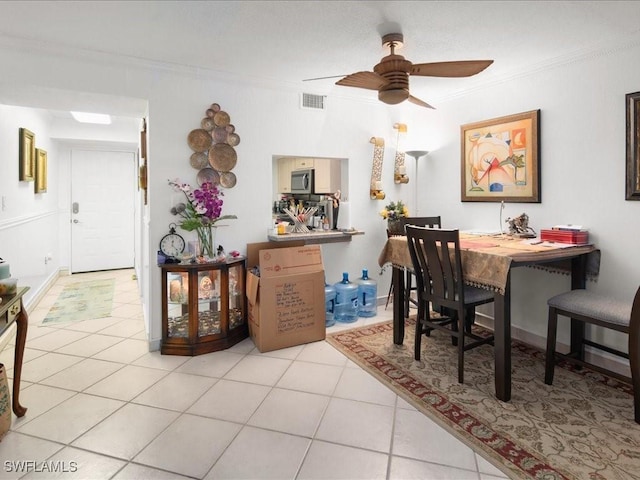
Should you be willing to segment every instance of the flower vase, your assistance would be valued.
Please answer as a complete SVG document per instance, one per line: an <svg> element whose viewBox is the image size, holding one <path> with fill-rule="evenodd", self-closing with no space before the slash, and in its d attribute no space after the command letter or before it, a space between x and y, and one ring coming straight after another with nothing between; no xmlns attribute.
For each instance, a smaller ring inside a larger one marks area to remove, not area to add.
<svg viewBox="0 0 640 480"><path fill-rule="evenodd" d="M405 235L403 222L402 222L398 219L388 219L387 224L387 229L389 234L392 235Z"/></svg>
<svg viewBox="0 0 640 480"><path fill-rule="evenodd" d="M198 238L199 242L199 248L200 250L199 255L211 260L215 258L216 251L215 250L215 227L211 226L206 226L197 229Z"/></svg>

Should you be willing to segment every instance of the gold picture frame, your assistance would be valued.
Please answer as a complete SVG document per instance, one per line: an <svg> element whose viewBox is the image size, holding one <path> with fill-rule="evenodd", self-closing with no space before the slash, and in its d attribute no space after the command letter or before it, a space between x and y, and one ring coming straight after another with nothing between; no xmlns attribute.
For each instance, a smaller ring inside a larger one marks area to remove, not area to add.
<svg viewBox="0 0 640 480"><path fill-rule="evenodd" d="M35 178L35 134L26 128L19 128L19 181L33 181Z"/></svg>
<svg viewBox="0 0 640 480"><path fill-rule="evenodd" d="M540 110L534 110L461 126L461 201L466 202L512 202L541 203L540 172Z"/></svg>
<svg viewBox="0 0 640 480"><path fill-rule="evenodd" d="M47 191L47 153L44 149L35 148L35 176L34 189L35 193L43 193Z"/></svg>
<svg viewBox="0 0 640 480"><path fill-rule="evenodd" d="M625 95L626 102L626 191L625 200L640 200L640 92L636 92Z"/></svg>

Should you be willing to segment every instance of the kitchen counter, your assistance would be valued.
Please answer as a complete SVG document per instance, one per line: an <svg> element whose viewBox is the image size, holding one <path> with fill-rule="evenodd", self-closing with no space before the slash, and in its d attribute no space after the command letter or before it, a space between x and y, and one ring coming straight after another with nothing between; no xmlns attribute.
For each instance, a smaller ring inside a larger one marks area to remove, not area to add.
<svg viewBox="0 0 640 480"><path fill-rule="evenodd" d="M281 242L299 240L303 240L306 245L313 244L317 244L341 242L345 242L350 241L354 235L364 235L364 232L355 230L346 231L334 230L328 231L311 231L308 233L288 233L280 235L274 234L268 234L268 241Z"/></svg>

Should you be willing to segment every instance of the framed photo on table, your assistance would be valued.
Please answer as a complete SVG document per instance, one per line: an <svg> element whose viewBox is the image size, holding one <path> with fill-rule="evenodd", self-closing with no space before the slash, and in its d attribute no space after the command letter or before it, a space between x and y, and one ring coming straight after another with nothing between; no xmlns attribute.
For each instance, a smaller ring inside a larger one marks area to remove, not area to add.
<svg viewBox="0 0 640 480"><path fill-rule="evenodd" d="M626 193L625 200L640 200L640 92L626 94Z"/></svg>
<svg viewBox="0 0 640 480"><path fill-rule="evenodd" d="M540 110L525 112L478 122L461 126L461 202L512 202L541 203L540 172Z"/></svg>
<svg viewBox="0 0 640 480"><path fill-rule="evenodd" d="M26 128L19 128L19 181L33 181L35 177L35 134Z"/></svg>
<svg viewBox="0 0 640 480"><path fill-rule="evenodd" d="M35 165L36 163L35 172L35 180L34 189L35 193L43 193L47 191L47 152L42 149L35 149Z"/></svg>

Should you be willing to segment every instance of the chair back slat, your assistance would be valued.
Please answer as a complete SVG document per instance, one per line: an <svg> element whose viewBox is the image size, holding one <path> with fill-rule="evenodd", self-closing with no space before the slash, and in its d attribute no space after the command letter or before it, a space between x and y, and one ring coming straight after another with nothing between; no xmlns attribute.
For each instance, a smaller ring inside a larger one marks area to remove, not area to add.
<svg viewBox="0 0 640 480"><path fill-rule="evenodd" d="M458 230L436 229L407 225L406 230L410 253L416 274L418 278L420 291L425 292L428 301L435 305L456 308L464 304L464 293ZM430 285L429 289L424 289L424 285Z"/></svg>
<svg viewBox="0 0 640 480"><path fill-rule="evenodd" d="M426 290L425 286L430 284L426 254L423 242L418 235L408 234L407 237L410 255L412 260L414 274L415 274L417 286L417 292L424 300L429 301L426 297Z"/></svg>

